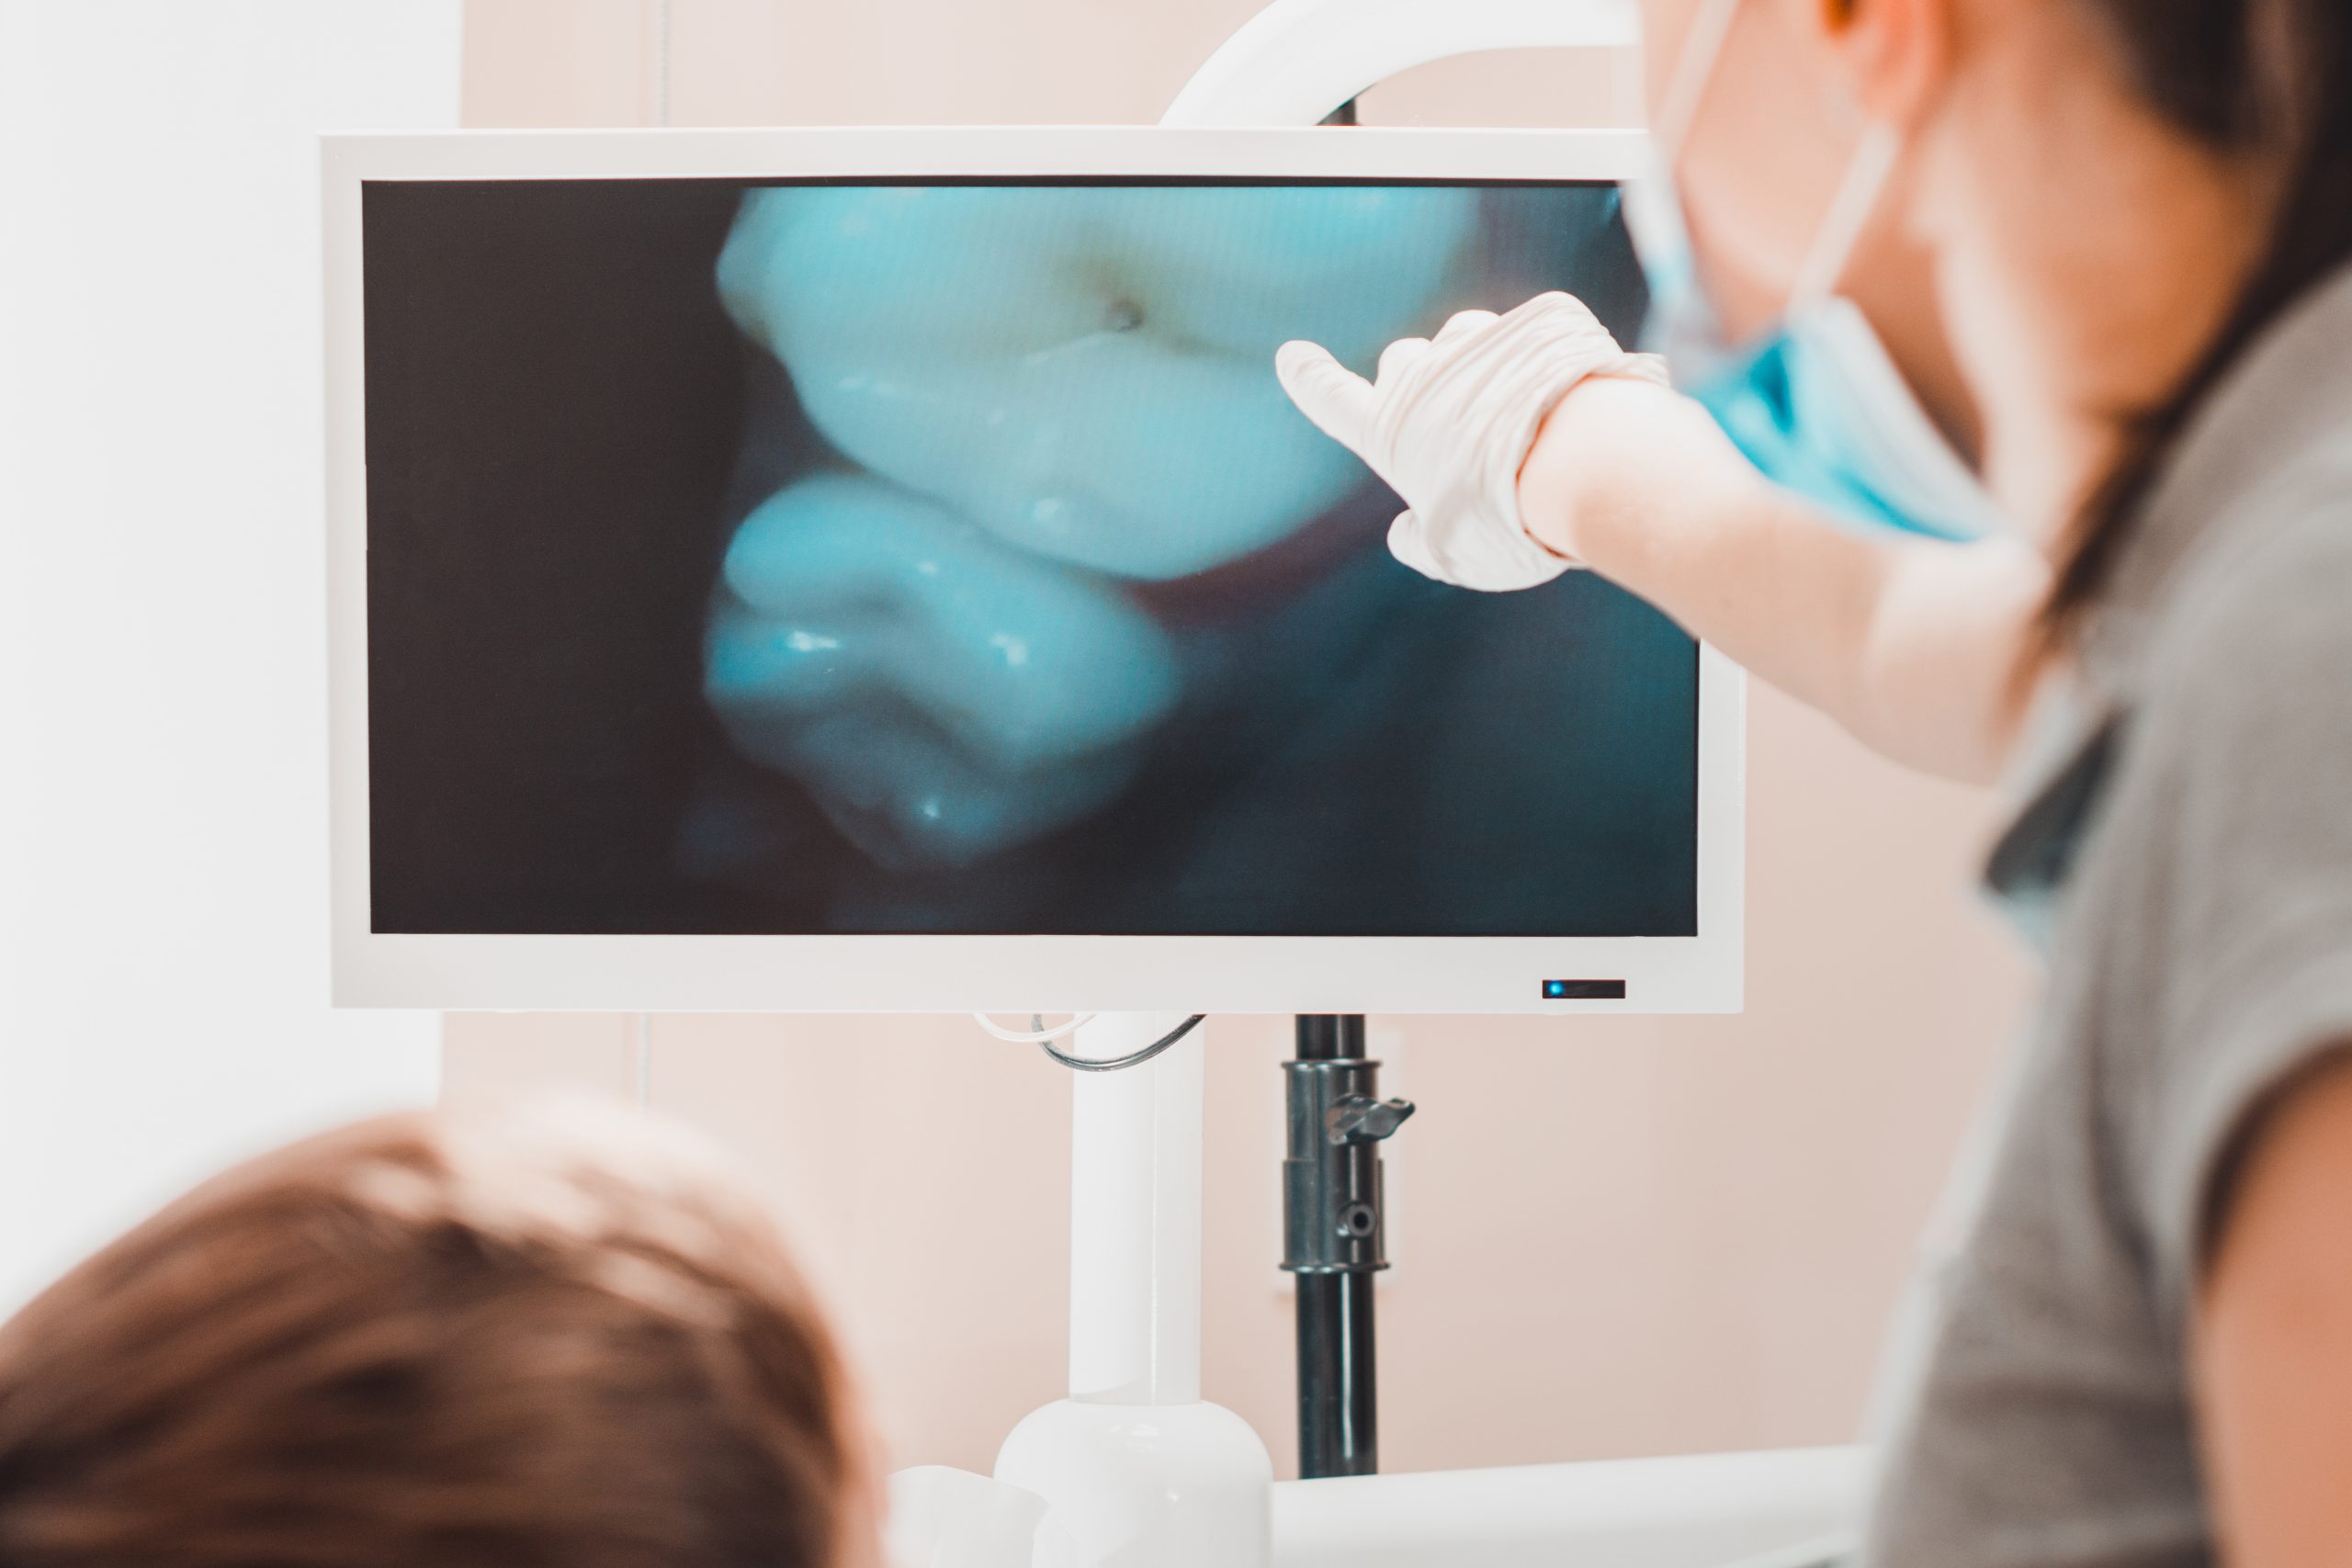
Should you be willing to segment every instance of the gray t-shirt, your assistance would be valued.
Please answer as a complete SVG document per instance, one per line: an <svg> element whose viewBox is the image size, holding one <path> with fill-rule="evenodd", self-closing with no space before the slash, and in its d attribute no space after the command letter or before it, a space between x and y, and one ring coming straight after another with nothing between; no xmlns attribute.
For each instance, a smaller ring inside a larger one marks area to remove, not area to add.
<svg viewBox="0 0 2352 1568"><path fill-rule="evenodd" d="M2295 306L2228 378L2172 457L2090 627L2066 730L1995 861L1996 887L2015 900L2049 889L2050 973L2043 1014L2018 1058L1896 1336L1879 1417L1883 1471L1864 1555L1875 1568L2182 1568L2214 1562L2186 1350L2217 1175L2265 1097L2352 1035L2352 269Z"/></svg>

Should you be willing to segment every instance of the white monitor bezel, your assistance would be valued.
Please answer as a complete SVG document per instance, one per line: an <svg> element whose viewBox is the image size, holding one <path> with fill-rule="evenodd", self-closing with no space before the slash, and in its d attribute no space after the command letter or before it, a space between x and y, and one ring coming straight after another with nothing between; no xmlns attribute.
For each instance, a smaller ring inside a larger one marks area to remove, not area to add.
<svg viewBox="0 0 2352 1568"><path fill-rule="evenodd" d="M332 137L324 141L334 993L337 1005L478 1010L885 1011L1173 1010L1193 1012L1576 1013L1734 1012L1742 1006L1745 690L1743 672L1712 647L1700 649L1698 934L1690 938L412 934L370 930L361 225L365 181L690 177L1125 176L1620 181L1639 175L1644 140L1637 131L951 127L729 130L512 132ZM1543 999L1545 978L1623 980L1624 999Z"/></svg>

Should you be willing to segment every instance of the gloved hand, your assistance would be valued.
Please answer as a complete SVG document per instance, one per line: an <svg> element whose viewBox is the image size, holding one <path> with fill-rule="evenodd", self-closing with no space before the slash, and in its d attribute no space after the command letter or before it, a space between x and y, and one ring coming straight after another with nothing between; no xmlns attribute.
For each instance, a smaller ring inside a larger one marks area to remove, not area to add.
<svg viewBox="0 0 2352 1568"><path fill-rule="evenodd" d="M1519 590L1547 582L1577 564L1532 538L1523 524L1518 498L1519 475L1544 422L1568 391L1589 376L1625 376L1668 385L1663 363L1655 355L1626 353L1580 300L1551 291L1503 315L1475 310L1455 314L1432 339L1406 338L1392 344L1380 358L1376 381L1366 382L1314 342L1288 342L1276 355L1281 385L1313 423L1360 457L1409 504L1392 525L1388 543L1397 560L1437 581L1488 592Z"/></svg>

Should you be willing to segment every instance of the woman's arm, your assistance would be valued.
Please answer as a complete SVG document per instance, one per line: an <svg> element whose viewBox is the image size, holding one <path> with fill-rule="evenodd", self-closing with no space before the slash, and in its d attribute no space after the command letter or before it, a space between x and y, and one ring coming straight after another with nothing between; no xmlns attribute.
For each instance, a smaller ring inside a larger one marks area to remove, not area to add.
<svg viewBox="0 0 2352 1568"><path fill-rule="evenodd" d="M1668 390L1657 360L1626 353L1581 301L1554 291L1504 314L1459 311L1433 337L1392 343L1369 382L1313 343L1286 343L1275 358L1282 385L1311 422L1366 460L1408 502L1389 536L1398 559L1437 580L1491 592L1534 587L1580 561L1645 598L1759 675L1833 716L1870 745L1917 768L1978 782L1998 774L2012 750L2022 706L2018 670L2048 578L2042 559L2021 543L1880 543L1851 534L1762 480L1699 405Z"/></svg>
<svg viewBox="0 0 2352 1568"><path fill-rule="evenodd" d="M2341 1058L2291 1089L2257 1124L2221 1205L2201 1292L2199 1330L2191 1352L2205 1461L2223 1558L2234 1568L2338 1568L2352 1561L2352 1486L2346 1483L2352 1455L2352 1063Z"/></svg>
<svg viewBox="0 0 2352 1568"><path fill-rule="evenodd" d="M1976 783L1997 776L2013 749L2023 702L2015 671L2049 581L2046 561L2024 543L2002 538L1967 545L1870 538L1847 530L1759 478L1697 404L1654 384L1601 376L1579 383L1552 413L1520 474L1520 503L1526 528L1541 542L1645 598L1757 674L1835 718L1867 744L1908 766Z"/></svg>

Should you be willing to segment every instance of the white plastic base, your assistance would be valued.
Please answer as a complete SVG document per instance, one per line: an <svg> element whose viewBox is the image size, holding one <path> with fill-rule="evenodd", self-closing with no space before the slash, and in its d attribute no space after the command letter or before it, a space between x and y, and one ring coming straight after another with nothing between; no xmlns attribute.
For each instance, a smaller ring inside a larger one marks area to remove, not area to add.
<svg viewBox="0 0 2352 1568"><path fill-rule="evenodd" d="M1277 1568L1811 1568L1851 1555L1853 1528L1861 1516L1869 1466L1863 1450L1845 1448L1759 1451L1283 1483L1274 1489Z"/></svg>
<svg viewBox="0 0 2352 1568"><path fill-rule="evenodd" d="M1271 1568L1272 1465L1264 1443L1241 1417L1214 1404L1126 1405L1062 1401L1033 1412L1006 1438L994 1467L996 1479L1045 1496L1056 1520L1077 1540L1086 1568Z"/></svg>

